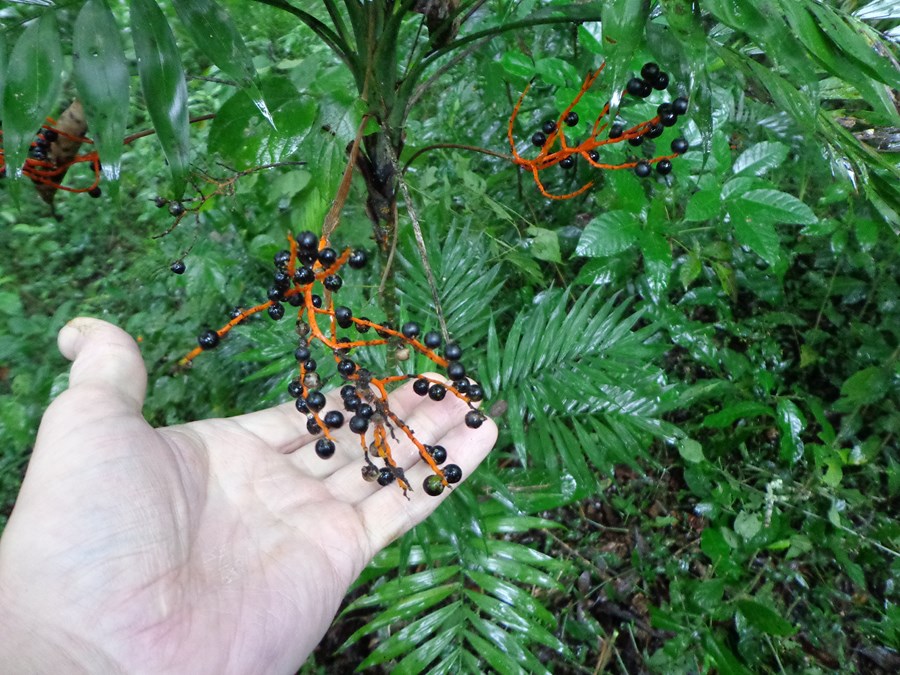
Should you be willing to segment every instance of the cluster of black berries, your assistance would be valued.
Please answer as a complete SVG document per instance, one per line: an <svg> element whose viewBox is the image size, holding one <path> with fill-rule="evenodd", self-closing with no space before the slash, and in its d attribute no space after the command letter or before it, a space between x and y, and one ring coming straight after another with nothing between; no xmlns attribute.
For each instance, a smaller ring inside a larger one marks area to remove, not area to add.
<svg viewBox="0 0 900 675"><path fill-rule="evenodd" d="M463 474L456 464L439 467L447 458L446 448L422 444L405 422L390 409L387 388L412 379L415 393L440 402L450 393L470 405L464 420L467 426L478 429L486 418L473 404L483 399L482 386L468 379L460 347L454 343L444 344L441 334L435 331L423 332L416 322L408 322L398 331L386 323L376 323L365 317L356 317L348 306L335 305L334 296L344 285L339 273L345 264L354 269L361 269L367 265L366 251L346 249L341 254L312 232L305 231L290 239L291 248L278 252L274 259L275 271L267 293L267 301L249 309L236 309L227 324L218 330L208 329L198 336L198 347L181 360L186 364L203 351L215 348L227 332L253 314L265 310L273 320L283 319L287 305L297 308L296 331L298 338L293 354L299 372L288 384L288 393L295 401L296 409L306 416L307 430L314 435L322 434L314 446L317 456L327 459L335 453L335 443L330 432L346 426L359 436L364 455L363 478L384 485L397 481L404 492L410 488L402 468L393 460L389 439L396 440L397 429L410 440L434 473L423 482L424 491L430 495L439 495L447 485L458 482ZM414 348L447 372L449 383L443 383L421 375L399 375L378 377L350 357L354 348L380 346L394 347L398 354ZM345 383L340 391L343 410L326 410L327 400L322 390L323 380L311 348L314 342L320 343L334 358L338 374ZM382 459L383 467L378 467L372 460ZM366 439L369 432L374 437L370 443ZM372 330L377 337L365 337Z"/></svg>

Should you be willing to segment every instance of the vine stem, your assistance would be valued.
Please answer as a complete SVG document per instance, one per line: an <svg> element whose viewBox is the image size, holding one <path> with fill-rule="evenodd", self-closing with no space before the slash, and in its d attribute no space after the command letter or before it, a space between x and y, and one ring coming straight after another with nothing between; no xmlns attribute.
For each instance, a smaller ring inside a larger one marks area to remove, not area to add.
<svg viewBox="0 0 900 675"><path fill-rule="evenodd" d="M450 343L450 338L442 308L433 271L429 262L427 249L421 229L421 225L414 207L408 186L399 167L397 157L391 145L387 144L389 158L393 167L400 189L403 195L407 211L411 220L417 245L426 275L442 335L445 343Z"/></svg>

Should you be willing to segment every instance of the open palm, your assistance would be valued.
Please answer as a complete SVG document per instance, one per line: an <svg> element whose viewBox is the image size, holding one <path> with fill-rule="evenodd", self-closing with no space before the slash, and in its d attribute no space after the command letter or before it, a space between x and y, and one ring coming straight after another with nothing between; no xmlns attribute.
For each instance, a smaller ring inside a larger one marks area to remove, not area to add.
<svg viewBox="0 0 900 675"><path fill-rule="evenodd" d="M78 318L59 333L60 350L73 362L69 387L46 411L19 499L0 544L0 601L7 618L0 625L12 637L0 638L0 659L22 659L20 672L82 669L93 672L287 673L296 670L324 634L350 584L378 550L429 515L445 496L432 498L417 489L408 501L394 484L385 488L362 480L358 437L345 429L333 433L339 450L329 461L316 458L304 418L290 404L234 418L210 420L161 429L151 428L141 416L147 376L137 345L126 333L104 322ZM391 406L425 443L443 443L467 476L488 452L496 437L496 427L489 420L477 431L463 426L464 405L456 401L435 402L416 396L408 386L392 395ZM396 455L415 488L429 472L409 444L400 443Z"/></svg>

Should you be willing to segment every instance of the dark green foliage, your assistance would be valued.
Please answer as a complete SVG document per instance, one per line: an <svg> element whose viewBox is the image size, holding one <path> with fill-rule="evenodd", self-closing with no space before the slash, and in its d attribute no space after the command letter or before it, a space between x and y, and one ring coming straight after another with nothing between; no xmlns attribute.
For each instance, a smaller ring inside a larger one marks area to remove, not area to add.
<svg viewBox="0 0 900 675"><path fill-rule="evenodd" d="M148 239L172 225L170 210L153 206L167 171L155 140L138 141L124 149L120 200L66 195L56 224L23 189L15 211L6 182L0 184L0 354L0 500L8 515L43 408L65 386L65 364L52 345L59 326L78 313L104 316L140 336L152 383L145 412L154 425L245 411L286 399L296 361L322 356L297 350L293 321L259 316L234 331L185 375L170 368L207 326L221 326L232 307L262 302L287 231L320 233L362 113L376 112L386 129L370 121L368 160L390 168L376 135L386 133L405 172L451 342L442 342L432 288L402 198L398 210L397 250L391 259L378 250L371 176L354 183L336 239L369 252L341 278L341 298L351 315L415 326L438 351L460 347L466 372L478 378L501 427L500 443L486 462L429 521L381 553L366 571L341 619L302 672L480 673L485 672L896 672L900 637L900 524L900 385L900 216L896 44L900 15L889 3L798 0L631 0L484 4L459 30L382 1L326 3L290 13L262 3L220 2L225 10L199 14L185 1L157 16L148 0L134 3L154 15L153 31L173 31L187 75L213 78L186 82L191 114L217 112L214 123L190 127L192 166L217 179L261 164L304 161L243 176L161 240ZM541 125L565 109L583 79L605 59L606 71L579 104L573 132L589 126L613 90L635 89L620 115L629 126L673 100L679 123L637 146L600 147L598 161L614 163L674 152L670 166L599 174L584 161L546 178L548 191L566 194L594 177L597 185L578 199L549 203L507 160L434 144L456 144L508 153L507 119L525 84L535 79L513 132L523 153L543 144ZM81 5L102 16L99 1L53 10L16 4L0 36L0 90L6 103L32 74L28 111L3 118L17 144L62 103L49 97L55 54L7 67L7 49L29 51L37 31L59 31L64 55ZM397 38L367 53L353 29L374 18ZM187 167L183 119L157 126L163 145ZM360 350L359 363L422 372L425 360L390 365L382 350ZM370 55L380 96L357 99ZM332 358L319 358L317 372L325 382L338 380ZM151 124L133 100L129 132ZM667 96L650 86L661 70L672 75ZM222 27L214 43L202 39L204 20ZM346 424L362 429L368 422L347 407ZM160 201L177 210L194 207L189 187L183 203ZM79 96L115 98L78 83ZM193 180L208 194L214 185L197 172ZM129 19L118 5L112 13L122 27ZM459 17L480 3L462 0ZM454 447L436 455L453 464ZM419 394L438 396L423 379Z"/></svg>

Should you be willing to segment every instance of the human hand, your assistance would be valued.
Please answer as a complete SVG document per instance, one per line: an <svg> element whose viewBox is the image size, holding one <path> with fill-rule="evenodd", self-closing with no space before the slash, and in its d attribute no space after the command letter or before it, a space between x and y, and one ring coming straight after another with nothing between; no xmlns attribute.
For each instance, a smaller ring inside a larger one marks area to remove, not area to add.
<svg viewBox="0 0 900 675"><path fill-rule="evenodd" d="M9 664L12 672L293 673L323 636L349 586L377 551L427 517L452 491L432 498L417 489L408 501L395 484L384 488L362 480L358 437L345 428L332 432L339 448L330 460L317 458L304 418L291 403L251 414L153 430L141 415L147 376L138 347L127 333L103 321L79 318L67 324L58 335L60 351L73 361L68 389L55 400L44 415L22 489L0 545L0 665ZM424 443L445 445L468 477L496 441L497 428L489 419L477 431L463 426L464 404L454 399L435 402L404 387L391 395L391 406ZM404 438L393 455L416 487L430 471ZM339 399L336 390L328 398L334 405Z"/></svg>

